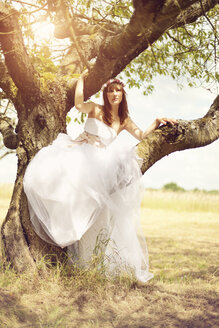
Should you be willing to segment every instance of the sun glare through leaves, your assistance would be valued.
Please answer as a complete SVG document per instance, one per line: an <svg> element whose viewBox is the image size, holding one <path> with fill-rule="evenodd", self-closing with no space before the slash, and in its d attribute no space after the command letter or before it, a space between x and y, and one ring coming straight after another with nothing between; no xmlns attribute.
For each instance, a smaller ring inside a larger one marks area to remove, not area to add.
<svg viewBox="0 0 219 328"><path fill-rule="evenodd" d="M46 41L50 41L53 37L54 33L54 25L51 23L47 21L43 21L45 22L42 22L34 24L33 30L34 38L36 42Z"/></svg>

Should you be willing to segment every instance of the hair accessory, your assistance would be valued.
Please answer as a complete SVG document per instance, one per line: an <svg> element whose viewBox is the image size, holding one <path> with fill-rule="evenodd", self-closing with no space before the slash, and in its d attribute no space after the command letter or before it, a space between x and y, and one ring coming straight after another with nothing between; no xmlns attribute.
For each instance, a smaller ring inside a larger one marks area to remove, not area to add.
<svg viewBox="0 0 219 328"><path fill-rule="evenodd" d="M109 80L103 85L102 89L104 89L110 85L115 83L116 84L120 84L124 89L125 85L122 81L121 81L118 79L111 79Z"/></svg>

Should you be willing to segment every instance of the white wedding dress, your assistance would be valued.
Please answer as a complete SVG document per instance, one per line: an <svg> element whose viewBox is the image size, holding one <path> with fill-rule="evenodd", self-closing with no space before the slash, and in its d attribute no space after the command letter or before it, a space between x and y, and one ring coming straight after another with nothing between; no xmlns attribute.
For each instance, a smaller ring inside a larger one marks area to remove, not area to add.
<svg viewBox="0 0 219 328"><path fill-rule="evenodd" d="M148 268L148 254L145 240L140 228L140 183L141 173L134 148L128 151L119 149L113 142L117 135L115 130L96 118L88 118L85 125L84 132L75 140L66 134L59 134L55 141L50 145L41 149L29 164L24 177L24 190L27 196L31 221L36 232L40 237L49 243L55 244L63 248L67 246L69 251L73 258L80 265L84 266L88 265L94 253L101 253L107 269L110 274L124 272L133 274L140 282L145 282L153 277Z"/></svg>

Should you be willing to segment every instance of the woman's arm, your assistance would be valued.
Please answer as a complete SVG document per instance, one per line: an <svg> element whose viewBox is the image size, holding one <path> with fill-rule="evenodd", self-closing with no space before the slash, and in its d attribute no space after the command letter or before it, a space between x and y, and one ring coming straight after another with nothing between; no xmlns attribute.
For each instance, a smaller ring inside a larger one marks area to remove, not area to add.
<svg viewBox="0 0 219 328"><path fill-rule="evenodd" d="M175 119L169 118L156 118L154 122L149 126L147 130L144 131L143 135L143 139L149 134L155 130L161 125L159 124L163 124L166 125L168 123L173 124L171 125L178 124L178 123Z"/></svg>
<svg viewBox="0 0 219 328"><path fill-rule="evenodd" d="M83 75L81 75L78 80L76 85L75 94L75 106L77 110L83 113L87 113L91 112L94 108L95 107L95 103L92 102L84 103L84 79Z"/></svg>
<svg viewBox="0 0 219 328"><path fill-rule="evenodd" d="M143 137L144 132L132 121L130 117L129 116L126 120L124 128L126 130L137 139L140 141L144 138Z"/></svg>
<svg viewBox="0 0 219 328"><path fill-rule="evenodd" d="M177 121L173 119L169 118L157 118L144 132L130 119L132 118L128 118L127 121L127 122L124 128L137 139L140 141L144 139L148 135L158 128L160 124L164 124L165 125L168 123L173 124L177 124Z"/></svg>

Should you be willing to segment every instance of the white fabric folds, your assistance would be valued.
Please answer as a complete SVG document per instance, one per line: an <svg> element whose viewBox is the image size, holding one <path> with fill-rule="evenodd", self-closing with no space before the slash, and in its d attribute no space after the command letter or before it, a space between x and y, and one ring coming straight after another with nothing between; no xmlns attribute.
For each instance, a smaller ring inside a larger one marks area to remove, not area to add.
<svg viewBox="0 0 219 328"><path fill-rule="evenodd" d="M63 248L67 246L69 250L80 265L86 266L90 260L94 251L96 251L98 246L102 253L110 274L117 272L132 272L139 281L145 282L154 276L148 271L148 256L146 243L140 228L140 185L141 173L136 158L135 149L121 150L112 142L117 136L116 131L101 121L89 117L86 122L84 132L75 140L65 134L59 134L56 140L50 145L40 150L29 164L24 177L24 190L27 196L31 221L36 232L40 237L49 243L55 244Z"/></svg>

